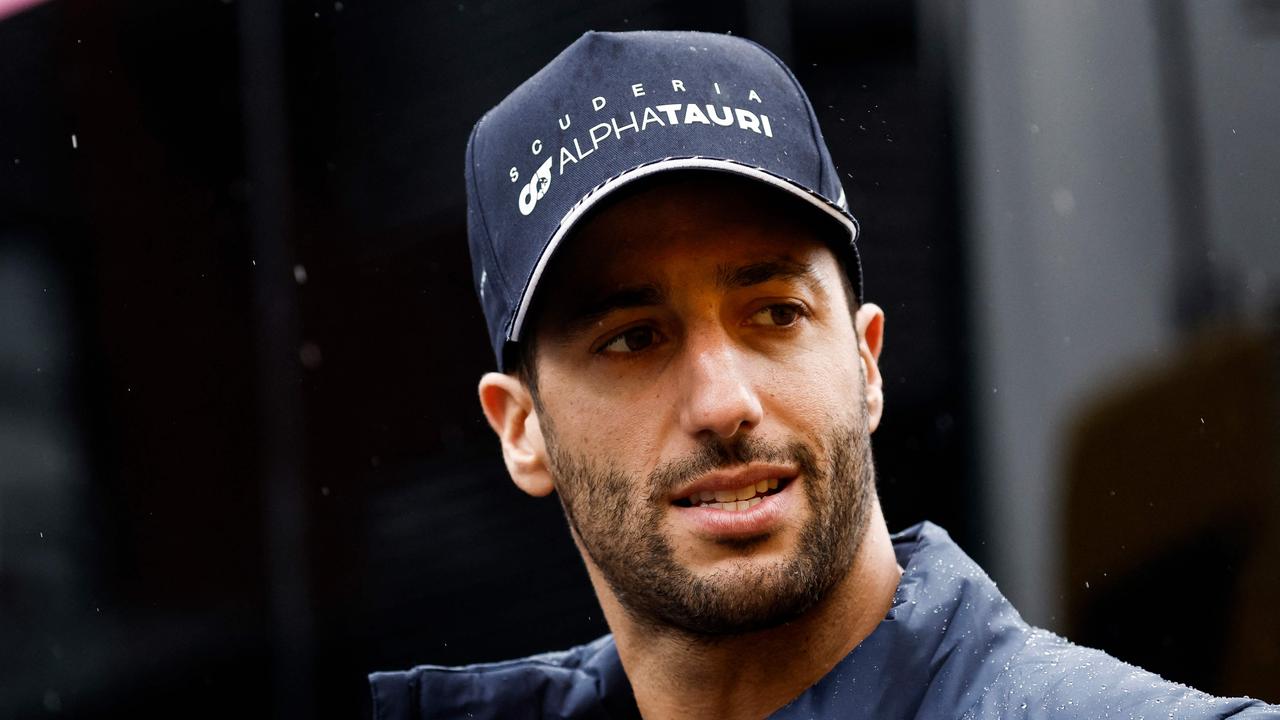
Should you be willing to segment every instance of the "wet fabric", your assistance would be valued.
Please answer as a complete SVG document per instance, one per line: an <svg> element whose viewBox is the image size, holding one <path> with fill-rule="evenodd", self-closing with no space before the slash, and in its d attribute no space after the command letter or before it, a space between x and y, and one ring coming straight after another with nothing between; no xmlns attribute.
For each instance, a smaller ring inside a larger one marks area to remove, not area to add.
<svg viewBox="0 0 1280 720"><path fill-rule="evenodd" d="M1049 632L1028 626L987 576L938 526L925 522L892 537L896 556L904 570L892 607L877 629L816 684L769 717L778 720L822 718L930 719L934 718L1038 720L1042 719L1237 718L1245 720L1280 717L1280 707L1245 698L1218 698L1161 678L1095 650L1076 646ZM377 673L370 676L376 720L423 720L434 718L639 718L612 636L566 651L504 662L453 668L422 666L403 672Z"/></svg>

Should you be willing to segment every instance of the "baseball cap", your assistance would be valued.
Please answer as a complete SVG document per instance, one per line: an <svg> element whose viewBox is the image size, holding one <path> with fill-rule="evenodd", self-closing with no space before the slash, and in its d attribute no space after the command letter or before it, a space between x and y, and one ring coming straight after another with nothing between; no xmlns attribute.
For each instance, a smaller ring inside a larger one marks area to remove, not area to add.
<svg viewBox="0 0 1280 720"><path fill-rule="evenodd" d="M506 370L510 352L526 333L529 310L549 262L571 230L593 207L627 184L663 172L711 171L746 177L801 199L845 228L848 241L837 248L858 300L862 299L861 268L855 245L858 231L811 105L792 73L775 55L756 43L733 36L694 32L639 31L618 33L587 32L483 116L474 127L467 146L468 235L475 287L483 308L498 368Z"/></svg>

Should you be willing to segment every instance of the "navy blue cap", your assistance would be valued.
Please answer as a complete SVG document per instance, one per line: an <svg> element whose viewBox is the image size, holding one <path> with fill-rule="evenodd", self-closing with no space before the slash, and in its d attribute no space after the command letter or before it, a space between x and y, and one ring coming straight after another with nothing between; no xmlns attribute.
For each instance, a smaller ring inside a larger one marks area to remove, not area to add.
<svg viewBox="0 0 1280 720"><path fill-rule="evenodd" d="M805 200L846 228L849 241L840 252L859 302L862 295L861 269L854 243L858 232L810 103L791 72L776 56L754 42L731 36L704 33L643 31L620 33L587 32L481 118L474 127L467 148L468 233L475 285L482 304L499 369L505 369L506 353L527 329L525 319L549 260L575 223L607 195L632 181L670 170L708 170L749 177Z"/></svg>

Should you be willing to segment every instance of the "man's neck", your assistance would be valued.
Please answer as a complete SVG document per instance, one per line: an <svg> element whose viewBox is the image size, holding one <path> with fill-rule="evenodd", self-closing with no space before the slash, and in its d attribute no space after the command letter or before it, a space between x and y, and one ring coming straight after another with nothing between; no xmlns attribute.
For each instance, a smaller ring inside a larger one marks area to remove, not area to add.
<svg viewBox="0 0 1280 720"><path fill-rule="evenodd" d="M851 570L821 603L798 619L771 629L705 643L677 633L656 633L634 622L616 601L590 563L588 567L642 715L648 719L695 717L736 718L763 718L791 700L825 675L877 627L889 610L901 574L880 508L876 502Z"/></svg>

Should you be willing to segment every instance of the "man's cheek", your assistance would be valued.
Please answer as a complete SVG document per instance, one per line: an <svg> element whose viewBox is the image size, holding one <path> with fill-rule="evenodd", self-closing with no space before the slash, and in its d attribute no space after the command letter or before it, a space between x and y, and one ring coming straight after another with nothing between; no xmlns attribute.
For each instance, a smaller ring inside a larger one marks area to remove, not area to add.
<svg viewBox="0 0 1280 720"><path fill-rule="evenodd" d="M796 432L809 432L821 429L827 423L833 409L846 404L842 398L850 397L849 385L838 377L833 377L829 371L807 370L805 375L816 380L800 385L793 382L772 387L765 393L771 402L773 414L786 425L792 426Z"/></svg>

